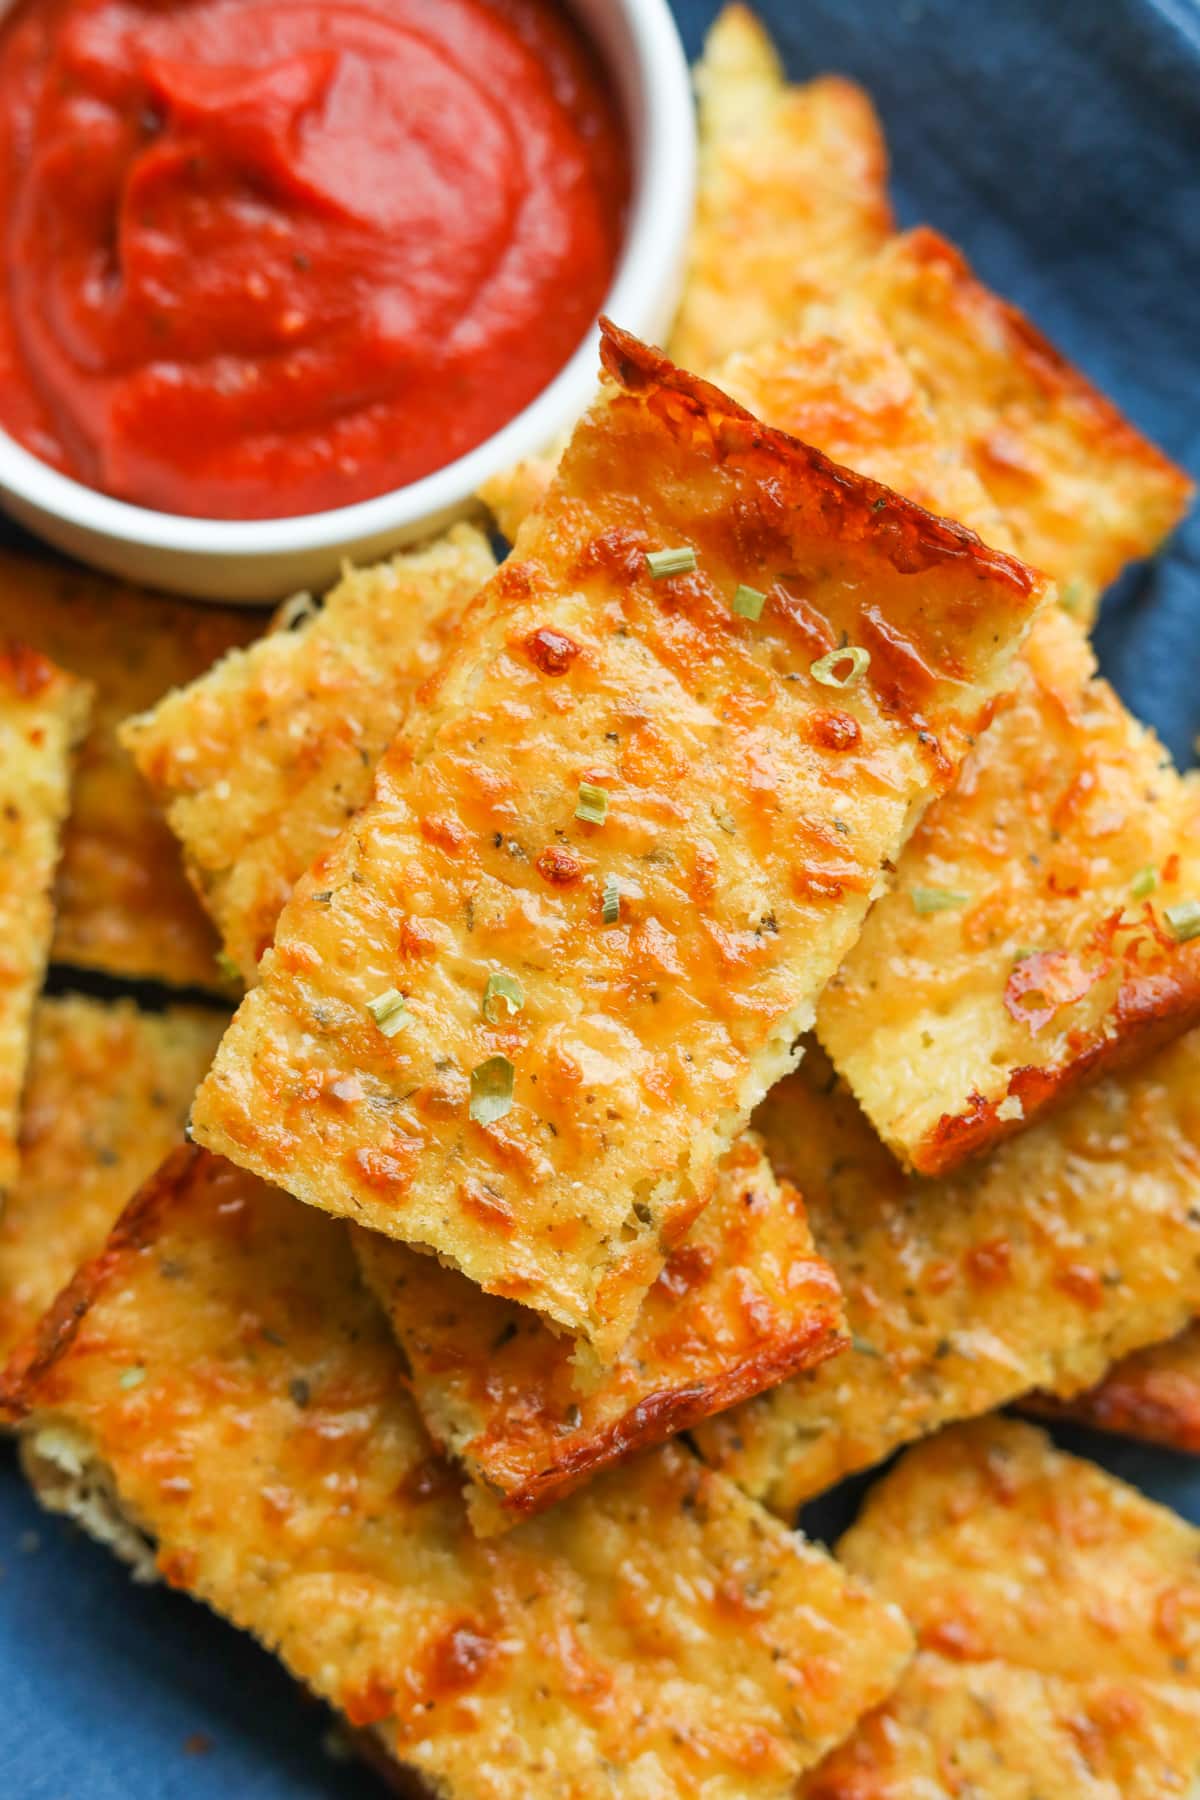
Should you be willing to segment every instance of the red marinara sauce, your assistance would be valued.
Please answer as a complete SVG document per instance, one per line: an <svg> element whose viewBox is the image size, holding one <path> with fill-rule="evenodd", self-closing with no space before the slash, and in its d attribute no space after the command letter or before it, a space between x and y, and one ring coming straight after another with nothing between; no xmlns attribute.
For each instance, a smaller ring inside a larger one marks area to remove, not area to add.
<svg viewBox="0 0 1200 1800"><path fill-rule="evenodd" d="M0 27L0 197L4 266L0 306L0 425L38 456L99 490L160 510L226 519L288 516L360 501L432 472L483 440L531 400L571 356L603 300L617 258L630 179L628 147L616 99L596 56L557 0L22 0Z"/></svg>

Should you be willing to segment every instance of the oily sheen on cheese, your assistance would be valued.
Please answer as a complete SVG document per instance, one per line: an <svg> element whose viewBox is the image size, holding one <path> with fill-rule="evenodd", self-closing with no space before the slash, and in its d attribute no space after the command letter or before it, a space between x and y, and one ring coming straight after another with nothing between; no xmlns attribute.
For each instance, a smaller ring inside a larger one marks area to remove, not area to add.
<svg viewBox="0 0 1200 1800"><path fill-rule="evenodd" d="M467 1523L454 1472L436 1456L407 1392L402 1358L375 1303L359 1283L344 1226L202 1153L181 1148L124 1216L105 1249L61 1299L9 1383L9 1400L22 1415L26 1465L46 1504L74 1515L133 1559L259 1638L302 1681L449 1800L519 1800L544 1791L611 1800L616 1770L630 1795L702 1791L713 1800L787 1800L798 1777L893 1688L912 1640L896 1610L876 1602L828 1556L783 1529L678 1444L650 1453L492 1544L479 1544Z"/></svg>
<svg viewBox="0 0 1200 1800"><path fill-rule="evenodd" d="M917 1628L921 1649L892 1698L799 1786L803 1800L944 1800L969 1794L973 1800L1155 1800L1186 1799L1200 1770L1200 1720L1195 1619L1200 1600L1200 1532L1093 1465L1058 1452L1039 1431L997 1418L952 1430L911 1452L872 1490L860 1519L838 1545L839 1557L902 1606Z"/></svg>
<svg viewBox="0 0 1200 1800"><path fill-rule="evenodd" d="M547 508L527 522L512 556L474 602L425 707L382 759L370 803L298 887L193 1111L196 1137L310 1202L443 1256L484 1288L537 1309L611 1360L667 1255L708 1200L717 1162L759 1098L793 1061L795 1041L915 818L952 777L1046 591L1025 567L758 422L721 394L609 327L604 348L609 390L577 430ZM499 1057L512 1067L512 1108L488 1124L471 1116L471 1079ZM851 688L822 684L844 643L869 653L870 667ZM521 1011L484 1016L486 983L500 973L521 983ZM369 1009L392 992L404 998L406 1020L386 1036ZM605 795L603 823L577 817L583 785ZM650 557L682 548L685 570L656 579ZM741 586L765 596L757 620L733 609Z"/></svg>

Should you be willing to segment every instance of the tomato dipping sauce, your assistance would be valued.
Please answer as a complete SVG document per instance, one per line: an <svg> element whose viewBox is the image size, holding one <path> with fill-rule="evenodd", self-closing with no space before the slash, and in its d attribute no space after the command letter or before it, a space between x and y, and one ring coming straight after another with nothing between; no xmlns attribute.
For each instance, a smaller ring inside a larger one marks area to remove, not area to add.
<svg viewBox="0 0 1200 1800"><path fill-rule="evenodd" d="M395 488L443 466L486 438L535 397L575 351L605 297L618 256L630 181L628 144L615 95L595 53L557 0L23 0L0 26L0 197L4 266L0 295L0 425L36 455L94 488L154 509L224 519L290 516L344 505Z"/></svg>

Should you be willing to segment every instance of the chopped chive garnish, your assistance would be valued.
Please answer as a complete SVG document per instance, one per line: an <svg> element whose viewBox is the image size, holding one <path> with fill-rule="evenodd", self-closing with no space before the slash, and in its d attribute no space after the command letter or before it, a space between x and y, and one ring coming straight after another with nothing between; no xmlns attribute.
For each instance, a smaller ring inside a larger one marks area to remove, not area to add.
<svg viewBox="0 0 1200 1800"><path fill-rule="evenodd" d="M580 781L578 791L578 798L574 817L592 824L601 825L606 821L609 797L606 790L589 782Z"/></svg>
<svg viewBox="0 0 1200 1800"><path fill-rule="evenodd" d="M925 915L958 908L968 904L972 898L970 894L932 887L915 887L909 891L914 910L920 915Z"/></svg>
<svg viewBox="0 0 1200 1800"><path fill-rule="evenodd" d="M1172 934L1178 942L1186 942L1200 936L1200 900L1189 899L1164 909L1164 918Z"/></svg>
<svg viewBox="0 0 1200 1800"><path fill-rule="evenodd" d="M242 978L240 967L231 955L223 949L217 952L215 959L218 971L223 980L230 982L241 982Z"/></svg>
<svg viewBox="0 0 1200 1800"><path fill-rule="evenodd" d="M1137 871L1130 884L1130 891L1134 899L1142 899L1154 892L1158 885L1158 875L1156 870L1151 864Z"/></svg>
<svg viewBox="0 0 1200 1800"><path fill-rule="evenodd" d="M603 891L602 902L602 916L605 924L614 924L619 921L620 913L620 889L615 879L611 877L606 881Z"/></svg>
<svg viewBox="0 0 1200 1800"><path fill-rule="evenodd" d="M513 1103L515 1071L513 1063L504 1055L494 1055L475 1067L471 1072L470 1083L471 1093L469 1111L472 1120L484 1126L497 1122L507 1114Z"/></svg>
<svg viewBox="0 0 1200 1800"><path fill-rule="evenodd" d="M502 1006L510 1017L519 1012L524 1004L524 993L520 982L509 973L500 972L489 975L485 988L482 1004L483 1014L489 1022L498 1023L497 1008Z"/></svg>
<svg viewBox="0 0 1200 1800"><path fill-rule="evenodd" d="M1059 591L1059 600L1064 609L1072 613L1079 611L1086 593L1086 584L1080 579L1076 578L1067 582Z"/></svg>
<svg viewBox="0 0 1200 1800"><path fill-rule="evenodd" d="M815 680L822 685L838 689L846 689L856 684L866 672L870 665L871 657L866 649L856 646L846 646L829 652L811 665L810 673Z"/></svg>
<svg viewBox="0 0 1200 1800"><path fill-rule="evenodd" d="M367 1004L367 1008L381 1033L388 1037L393 1036L409 1022L405 999L395 988L390 988Z"/></svg>
<svg viewBox="0 0 1200 1800"><path fill-rule="evenodd" d="M128 1391L140 1386L146 1377L146 1369L138 1364L127 1369L119 1377L119 1388Z"/></svg>
<svg viewBox="0 0 1200 1800"><path fill-rule="evenodd" d="M1013 959L1014 965L1040 953L1037 947L1025 946L1016 948L1013 952Z"/></svg>
<svg viewBox="0 0 1200 1800"><path fill-rule="evenodd" d="M755 621L760 618L765 602L766 594L747 585L740 584L733 598L732 609L735 614Z"/></svg>
<svg viewBox="0 0 1200 1800"><path fill-rule="evenodd" d="M656 580L680 574L693 572L697 565L695 549L687 546L646 553L647 568L650 574Z"/></svg>

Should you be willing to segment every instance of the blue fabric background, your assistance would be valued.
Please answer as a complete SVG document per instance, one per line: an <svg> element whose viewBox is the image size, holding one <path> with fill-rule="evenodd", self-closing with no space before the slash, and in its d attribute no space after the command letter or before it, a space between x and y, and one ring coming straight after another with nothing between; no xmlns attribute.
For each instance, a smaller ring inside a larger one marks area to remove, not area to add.
<svg viewBox="0 0 1200 1800"><path fill-rule="evenodd" d="M758 0L797 77L832 68L860 78L874 94L888 129L901 220L931 222L960 243L989 282L1023 306L1167 450L1200 474L1200 15L1192 0L996 0L986 6L939 0ZM294 1689L271 1661L184 1597L133 1587L106 1554L39 1512L21 1487L10 1448L0 1452L0 1800L341 1800L378 1791L367 1772L331 1761L320 1745L328 1717ZM1192 762L1200 718L1200 519L1193 517L1166 556L1125 580L1107 604L1098 636L1106 669L1136 712L1156 725L1180 760ZM1200 1522L1200 1471L1186 1459L1072 1433L1070 1441ZM716 0L677 0L676 12L693 55ZM836 1531L854 1494L832 1496L810 1510L811 1528Z"/></svg>

